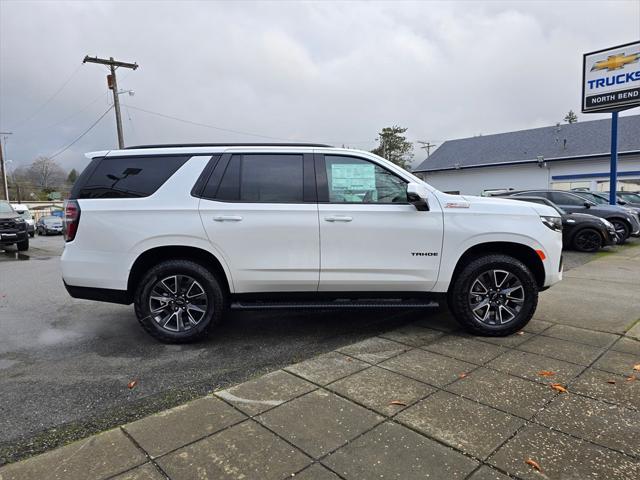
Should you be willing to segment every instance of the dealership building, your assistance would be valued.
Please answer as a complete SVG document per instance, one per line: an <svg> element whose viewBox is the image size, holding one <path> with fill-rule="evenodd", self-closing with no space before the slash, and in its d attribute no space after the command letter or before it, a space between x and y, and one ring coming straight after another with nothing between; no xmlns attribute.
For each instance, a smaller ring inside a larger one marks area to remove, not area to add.
<svg viewBox="0 0 640 480"><path fill-rule="evenodd" d="M415 174L439 190L452 193L480 195L486 190L507 189L553 189L568 190L572 188L582 187L605 192L609 189L611 119L606 119L568 124L446 141L414 170ZM618 190L640 191L640 115L619 117L618 126Z"/></svg>

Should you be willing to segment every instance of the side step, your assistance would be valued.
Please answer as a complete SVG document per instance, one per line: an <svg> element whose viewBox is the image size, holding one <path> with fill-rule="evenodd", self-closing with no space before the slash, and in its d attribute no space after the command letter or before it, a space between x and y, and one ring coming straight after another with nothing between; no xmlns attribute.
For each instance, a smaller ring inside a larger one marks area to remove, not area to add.
<svg viewBox="0 0 640 480"><path fill-rule="evenodd" d="M361 308L435 308L439 306L438 302L425 300L397 299L338 299L329 301L312 301L308 302L296 301L238 301L231 303L230 308L241 310L264 309L338 309Z"/></svg>

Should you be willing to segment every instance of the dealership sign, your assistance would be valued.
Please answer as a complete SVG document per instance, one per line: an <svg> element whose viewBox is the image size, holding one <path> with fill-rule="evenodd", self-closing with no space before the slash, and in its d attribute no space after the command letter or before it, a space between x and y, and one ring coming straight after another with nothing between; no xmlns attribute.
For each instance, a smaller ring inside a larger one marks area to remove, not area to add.
<svg viewBox="0 0 640 480"><path fill-rule="evenodd" d="M640 106L640 41L585 54L583 60L582 113L614 111Z"/></svg>

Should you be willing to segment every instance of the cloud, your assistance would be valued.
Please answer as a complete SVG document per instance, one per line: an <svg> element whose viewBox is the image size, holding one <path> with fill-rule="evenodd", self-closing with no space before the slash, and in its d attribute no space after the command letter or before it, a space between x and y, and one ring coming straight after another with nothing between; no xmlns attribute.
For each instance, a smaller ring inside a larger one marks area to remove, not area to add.
<svg viewBox="0 0 640 480"><path fill-rule="evenodd" d="M135 97L122 96L123 104L220 127L285 139L326 142L370 149L379 130L395 123L409 128L409 137L439 143L447 139L547 125L560 121L569 108L579 112L581 53L637 39L640 35L640 2L593 2L215 2L57 2L3 1L0 5L0 129L15 131L7 143L7 156L17 164L29 162L38 155L51 154L76 138L110 106L103 66L88 64L80 67L67 86L30 121L22 122L41 107L77 68L86 53L140 63L137 71L119 70L119 87L136 91ZM123 120L127 144L202 141L260 141L260 138L189 125L123 107ZM57 158L66 168L84 166L84 151L114 148L116 143L113 114L109 114L88 134ZM601 117L583 115L582 121Z"/></svg>

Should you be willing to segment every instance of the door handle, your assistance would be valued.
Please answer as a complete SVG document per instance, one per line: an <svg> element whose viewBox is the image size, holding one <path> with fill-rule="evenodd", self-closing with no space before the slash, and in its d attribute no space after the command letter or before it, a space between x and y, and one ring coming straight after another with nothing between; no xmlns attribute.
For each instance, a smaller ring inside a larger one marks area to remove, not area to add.
<svg viewBox="0 0 640 480"><path fill-rule="evenodd" d="M217 216L213 218L214 221L219 222L223 222L227 221L236 222L240 221L244 218L242 216L232 215L224 215L220 216Z"/></svg>
<svg viewBox="0 0 640 480"><path fill-rule="evenodd" d="M325 221L332 222L350 222L354 219L353 218L349 216L328 216L330 217L325 217Z"/></svg>

